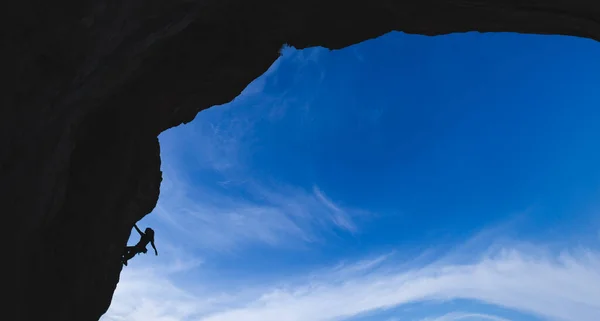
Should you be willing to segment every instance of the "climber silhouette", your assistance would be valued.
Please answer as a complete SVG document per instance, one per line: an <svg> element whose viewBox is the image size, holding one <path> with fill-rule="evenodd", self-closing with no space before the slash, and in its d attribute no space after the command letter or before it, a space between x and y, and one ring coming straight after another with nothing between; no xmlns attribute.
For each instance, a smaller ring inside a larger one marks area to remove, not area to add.
<svg viewBox="0 0 600 321"><path fill-rule="evenodd" d="M150 243L155 252L155 255L158 255L158 253L154 243L154 230L150 228L146 228L144 232L139 229L135 223L134 227L140 235L140 239L136 245L132 246L126 246L125 250L122 257L122 261L125 266L127 266L127 261L133 257L137 254L142 253L147 253L146 246Z"/></svg>

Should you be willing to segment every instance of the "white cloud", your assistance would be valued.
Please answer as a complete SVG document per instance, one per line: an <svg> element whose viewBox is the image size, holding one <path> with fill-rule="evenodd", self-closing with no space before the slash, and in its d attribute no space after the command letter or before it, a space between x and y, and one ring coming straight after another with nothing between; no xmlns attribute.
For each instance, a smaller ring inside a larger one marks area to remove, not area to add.
<svg viewBox="0 0 600 321"><path fill-rule="evenodd" d="M255 123L261 119L260 115L270 115L269 111L278 110L288 98L276 97L277 103L259 106L250 112L234 111L221 105L217 110L207 110L191 125L175 128L161 135L163 182L161 186L161 195L152 217L162 220L166 225L190 240L191 244L210 249L230 251L240 246L260 243L272 246L303 246L308 243L319 242L325 234L341 232L358 233L355 219L371 214L365 211L336 204L317 185L311 189L273 183L255 180L246 160L251 157L252 135ZM288 59L309 63L316 60L320 51L301 52L295 51L290 53ZM262 78L272 77L280 64L279 59ZM260 82L250 92L260 92Z"/></svg>
<svg viewBox="0 0 600 321"><path fill-rule="evenodd" d="M163 185L160 198L154 215L183 236L191 238L193 244L210 249L221 250L230 250L236 247L258 242L272 246L286 246L295 243L318 242L323 234L338 231L356 232L357 229L352 219L353 212L362 215L364 211L345 208L329 200L316 185L312 192L301 188L286 186L265 187L265 185L250 181L239 183L247 194L243 197L226 196L226 192L195 185L177 171L167 166L163 175Z"/></svg>
<svg viewBox="0 0 600 321"><path fill-rule="evenodd" d="M336 225L350 231L355 231L356 227L351 221L346 212L331 200L320 190L318 186L313 186L313 191L318 200L322 202L332 213L332 219Z"/></svg>
<svg viewBox="0 0 600 321"><path fill-rule="evenodd" d="M119 316L134 320L143 316L146 320L170 320L165 317L172 315L181 320L216 321L259 321L342 320L359 315L418 302L433 301L442 304L448 300L461 299L473 300L540 317L548 320L567 321L598 321L600 316L600 253L592 249L580 249L550 254L542 248L528 248L511 247L490 253L469 264L452 263L432 264L400 270L392 257L382 257L310 273L285 280L275 280L270 284L250 289L254 295L241 297L233 291L224 295L217 293L199 294L175 287L164 277L156 279L151 275L123 275L114 303L104 320L120 320ZM499 317L456 313L432 319L437 321L456 320L478 317L485 320L505 321ZM135 302L120 299L135 290L138 296Z"/></svg>
<svg viewBox="0 0 600 321"><path fill-rule="evenodd" d="M193 295L186 290L174 285L170 278L175 273L191 269L199 265L179 262L174 266L125 268L122 273L109 310L100 320L105 321L118 321L122 320L133 321L172 321L188 320L196 314L211 312L221 302L227 299L216 294L210 297Z"/></svg>
<svg viewBox="0 0 600 321"><path fill-rule="evenodd" d="M425 318L420 321L448 321L469 320L474 321L472 320L479 321L511 321L508 319L493 315L477 313L456 312L452 312L441 316L430 318Z"/></svg>
<svg viewBox="0 0 600 321"><path fill-rule="evenodd" d="M215 314L201 319L208 321L253 320L337 320L374 310L388 308L408 303L427 300L473 299L557 320L590 321L600 318L600 287L599 256L595 253L588 251L584 257L576 258L568 254L552 259L542 259L509 250L494 257L488 257L472 265L454 265L432 268L426 268L396 273L374 273L358 278L350 278L340 285L317 284L308 287L274 291L267 302L254 302L244 308Z"/></svg>

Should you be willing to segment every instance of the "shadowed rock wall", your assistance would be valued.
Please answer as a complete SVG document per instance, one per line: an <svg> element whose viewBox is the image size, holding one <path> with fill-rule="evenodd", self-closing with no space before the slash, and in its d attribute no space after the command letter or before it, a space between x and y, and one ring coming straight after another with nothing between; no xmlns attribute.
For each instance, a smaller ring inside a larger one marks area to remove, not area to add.
<svg viewBox="0 0 600 321"><path fill-rule="evenodd" d="M470 31L506 31L528 33L573 35L600 40L600 0L371 0L367 1L209 0L96 0L60 1L20 0L4 2L0 8L2 18L0 76L3 81L0 114L0 194L8 254L3 261L9 270L3 283L9 320L97 320L108 308L121 270L120 255L134 223L152 210L158 198L161 178L158 134L166 129L191 120L203 109L230 101L277 59L279 50L285 42L298 48L321 46L337 49L395 30L430 35Z"/></svg>

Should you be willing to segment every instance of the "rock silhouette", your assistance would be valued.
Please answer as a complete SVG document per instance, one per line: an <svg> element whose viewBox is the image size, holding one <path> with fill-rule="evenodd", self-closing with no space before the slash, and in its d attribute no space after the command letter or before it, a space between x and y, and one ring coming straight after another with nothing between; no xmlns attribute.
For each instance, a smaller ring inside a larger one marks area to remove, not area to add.
<svg viewBox="0 0 600 321"><path fill-rule="evenodd" d="M237 0L110 1L102 0L57 1L5 1L2 6L2 89L0 115L0 195L10 253L5 261L8 268L3 288L8 295L4 312L5 320L59 320L95 321L107 310L123 267L121 257L132 227L156 205L161 180L160 155L157 135L168 128L191 121L200 110L230 101L274 62L282 45L286 43L299 48L318 45L333 49L341 48L395 30L430 35L478 30L570 35L600 39L600 2L589 0L522 1L484 0L341 1Z"/></svg>

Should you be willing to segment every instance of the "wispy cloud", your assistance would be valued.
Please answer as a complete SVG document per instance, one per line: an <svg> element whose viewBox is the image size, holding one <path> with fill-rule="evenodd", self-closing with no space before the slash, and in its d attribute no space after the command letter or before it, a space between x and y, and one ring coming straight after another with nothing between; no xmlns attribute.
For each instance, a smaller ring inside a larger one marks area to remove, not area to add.
<svg viewBox="0 0 600 321"><path fill-rule="evenodd" d="M430 317L420 320L423 321L455 321L464 320L469 321L467 320L486 321L511 321L511 320L501 317L493 315L487 314L476 313L458 312L453 312L441 316L435 317Z"/></svg>
<svg viewBox="0 0 600 321"><path fill-rule="evenodd" d="M329 286L325 283L286 290L275 290L267 302L254 302L243 308L216 314L202 319L211 321L248 320L337 320L374 310L388 308L412 302L427 300L469 299L481 301L557 320L596 320L600 315L600 289L596 286L600 280L598 254L589 251L579 258L566 253L554 258L539 258L512 250L507 250L495 257L486 257L475 264L465 265L451 265L433 268L425 268L396 273L374 271L370 274L359 278L351 278L339 285Z"/></svg>
<svg viewBox="0 0 600 321"><path fill-rule="evenodd" d="M355 231L356 227L351 221L344 209L340 208L340 206L336 204L325 195L318 186L313 186L313 192L317 199L329 209L332 213L331 217L334 223L338 226L350 231Z"/></svg>
<svg viewBox="0 0 600 321"><path fill-rule="evenodd" d="M229 250L235 247L257 242L273 246L282 246L295 242L318 242L321 235L337 231L358 232L353 220L354 213L363 215L364 211L343 207L329 199L316 185L312 191L297 187L285 185L267 186L252 180L238 184L238 188L244 192L238 196L231 196L230 190L219 188L211 188L193 183L183 174L173 168L165 168L161 196L153 215L171 227L193 239L193 243L207 248L219 250Z"/></svg>
<svg viewBox="0 0 600 321"><path fill-rule="evenodd" d="M227 297L220 297L217 293L209 297L195 295L175 285L170 279L174 274L199 266L194 262L183 263L179 262L167 266L124 269L121 275L121 279L114 294L110 309L100 320L129 321L171 321L192 320L196 314L209 313L222 302L227 301Z"/></svg>
<svg viewBox="0 0 600 321"><path fill-rule="evenodd" d="M153 279L151 275L123 275L118 294L125 296L124 292L138 291L136 302L122 301L115 297L116 306L105 316L104 320L120 320L126 316L129 320L165 320L166 310L179 320L218 321L249 321L342 320L367 313L418 302L437 302L441 304L454 299L473 300L557 321L597 321L600 316L600 253L594 249L582 248L549 254L543 247L522 249L518 247L505 248L483 255L475 262L464 264L460 262L414 266L408 269L398 269L399 263L391 256L378 258L295 277L285 280L275 280L271 283L252 290L257 299L247 296L242 298L233 293L198 294L176 287L165 278ZM475 318L496 321L506 321L499 317L484 314L454 313L428 320L445 321Z"/></svg>

